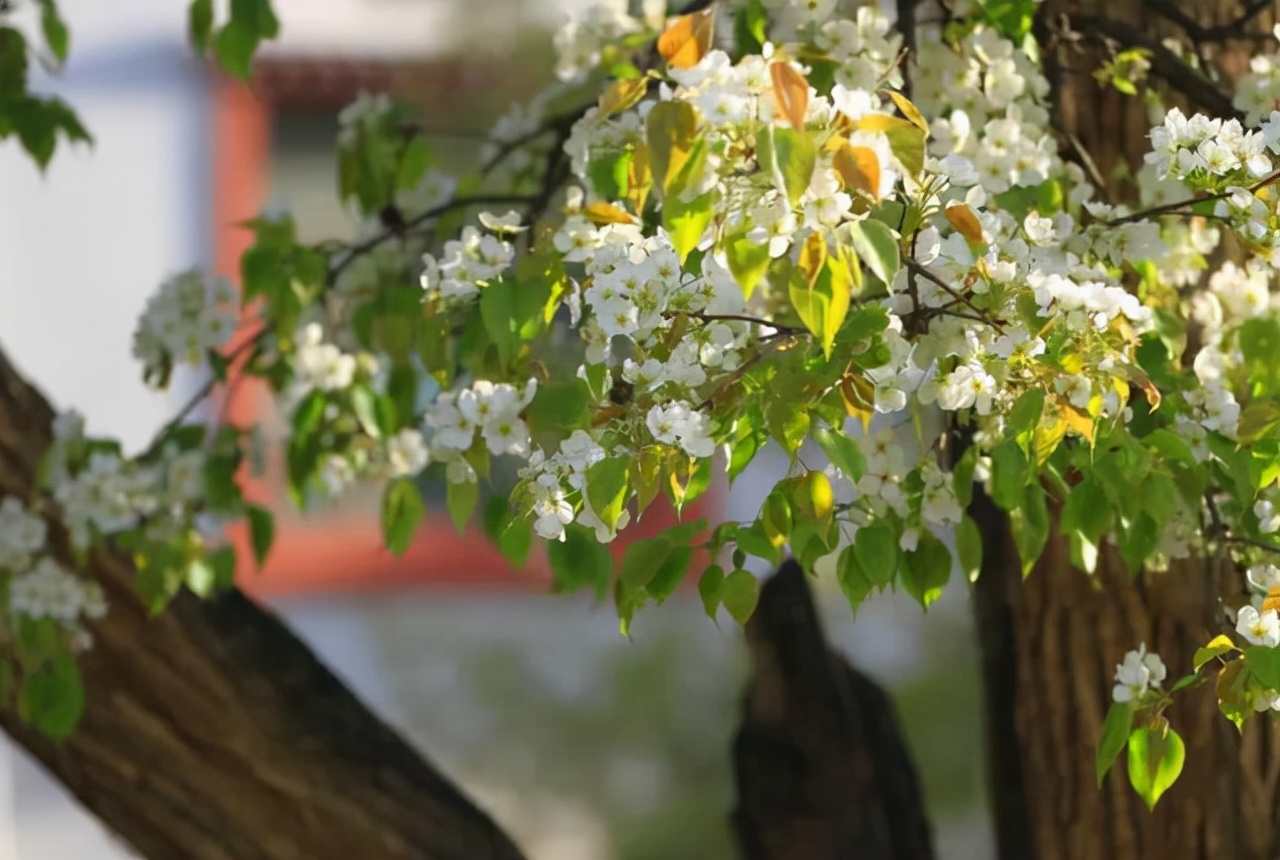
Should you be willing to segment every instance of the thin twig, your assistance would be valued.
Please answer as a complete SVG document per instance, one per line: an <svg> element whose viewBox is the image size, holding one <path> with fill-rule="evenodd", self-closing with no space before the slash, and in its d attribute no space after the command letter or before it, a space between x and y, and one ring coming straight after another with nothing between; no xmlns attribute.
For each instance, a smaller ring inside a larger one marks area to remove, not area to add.
<svg viewBox="0 0 1280 860"><path fill-rule="evenodd" d="M1210 195L1190 198L1153 207L1118 218L1108 220L1100 222L1106 226L1117 226L1167 214L1195 214L1178 212L1178 210L1206 202L1212 202L1229 198L1234 192L1224 192ZM1251 192L1255 192L1268 185L1280 180L1280 169L1264 177L1246 188Z"/></svg>
<svg viewBox="0 0 1280 860"><path fill-rule="evenodd" d="M912 259L905 260L908 269L919 274L943 290L959 303L964 305L978 315L978 319L990 325L999 332L1003 333L1003 326L984 311L973 304L970 300L918 262Z"/></svg>

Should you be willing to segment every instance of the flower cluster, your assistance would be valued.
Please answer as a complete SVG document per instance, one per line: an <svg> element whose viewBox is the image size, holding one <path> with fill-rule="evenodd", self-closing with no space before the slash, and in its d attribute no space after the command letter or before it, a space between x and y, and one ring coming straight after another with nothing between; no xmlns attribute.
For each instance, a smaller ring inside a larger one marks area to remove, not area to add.
<svg viewBox="0 0 1280 860"><path fill-rule="evenodd" d="M528 458L531 450L529 429L520 414L532 401L537 389L537 380L531 379L520 389L508 383L495 383L485 380L477 381L467 388L441 393L425 413L424 424L432 431L430 439L431 457L444 462L457 462L458 457L471 449L478 432L491 455L509 454ZM465 473L467 480L474 480L473 473Z"/></svg>
<svg viewBox="0 0 1280 860"><path fill-rule="evenodd" d="M196 271L187 271L166 281L148 301L133 337L133 353L144 365L144 379L152 386L162 388L167 385L170 373L175 364L204 365L209 351L217 351L226 345L234 333L237 316L237 295L230 282L220 278L207 280Z"/></svg>
<svg viewBox="0 0 1280 860"><path fill-rule="evenodd" d="M47 554L47 526L42 518L27 510L19 499L9 496L0 501L0 586L7 584L7 605L9 613L37 620L49 617L64 626L79 644L88 644L87 634L80 626L81 619L99 619L106 613L106 603L100 587L68 571Z"/></svg>

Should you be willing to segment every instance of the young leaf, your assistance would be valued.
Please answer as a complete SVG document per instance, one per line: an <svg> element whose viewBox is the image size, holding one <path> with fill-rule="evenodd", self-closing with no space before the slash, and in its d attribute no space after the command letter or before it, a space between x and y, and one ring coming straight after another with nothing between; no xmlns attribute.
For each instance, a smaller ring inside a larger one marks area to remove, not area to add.
<svg viewBox="0 0 1280 860"><path fill-rule="evenodd" d="M800 130L804 128L809 100L809 85L804 76L789 62L778 60L771 63L769 67L778 114L785 118L793 129Z"/></svg>
<svg viewBox="0 0 1280 860"><path fill-rule="evenodd" d="M971 209L965 204L956 203L948 206L945 210L945 217L968 242L977 245L985 245L984 232L981 224Z"/></svg>
<svg viewBox="0 0 1280 860"><path fill-rule="evenodd" d="M446 497L447 504L455 530L460 534L464 532L478 501L479 495L479 485L475 482L450 482L447 486Z"/></svg>
<svg viewBox="0 0 1280 860"><path fill-rule="evenodd" d="M656 185L665 192L675 178L679 175L692 153L698 133L698 118L696 110L691 104L681 101L665 101L653 106L646 118L645 131L650 167Z"/></svg>
<svg viewBox="0 0 1280 860"><path fill-rule="evenodd" d="M900 254L899 239L893 230L881 221L873 219L850 222L850 239L859 256L879 279L887 286L891 286L900 266Z"/></svg>
<svg viewBox="0 0 1280 860"><path fill-rule="evenodd" d="M387 548L396 555L402 555L410 545L417 527L425 516L425 507L418 490L409 479L398 479L388 483L383 496L381 519L384 542Z"/></svg>
<svg viewBox="0 0 1280 860"><path fill-rule="evenodd" d="M723 586L726 578L723 568L717 564L713 564L704 571L699 580L698 589L704 610L709 617L714 620L722 600Z"/></svg>
<svg viewBox="0 0 1280 860"><path fill-rule="evenodd" d="M1136 729L1130 734L1128 742L1128 756L1129 774L1131 785L1152 811L1160 798L1177 779L1182 769L1185 755L1185 746L1178 733L1169 728L1166 724L1156 727L1143 727Z"/></svg>
<svg viewBox="0 0 1280 860"><path fill-rule="evenodd" d="M880 200L881 165L878 157L873 149L863 146L855 146L840 137L841 141L832 156L832 164L845 188L860 191L875 200Z"/></svg>
<svg viewBox="0 0 1280 860"><path fill-rule="evenodd" d="M188 25L188 37L194 50L202 56L207 52L212 31L214 17L213 0L193 0L189 6Z"/></svg>
<svg viewBox="0 0 1280 860"><path fill-rule="evenodd" d="M1129 737L1133 713L1132 705L1128 703L1114 702L1109 708L1104 724L1102 735L1098 746L1096 760L1096 769L1097 785L1101 787L1104 777L1127 742Z"/></svg>
<svg viewBox="0 0 1280 860"><path fill-rule="evenodd" d="M1219 634L1210 641L1207 645L1197 649L1193 657L1193 670L1197 672L1207 663L1216 658L1239 649L1226 634Z"/></svg>
<svg viewBox="0 0 1280 860"><path fill-rule="evenodd" d="M660 36L657 42L658 52L672 68L684 69L693 67L703 58L710 49L714 32L715 4L711 3L705 8L689 14L679 16Z"/></svg>
<svg viewBox="0 0 1280 860"><path fill-rule="evenodd" d="M981 571L983 552L982 538L979 530L973 519L966 514L956 526L956 547L961 569L970 582L975 582Z"/></svg>
<svg viewBox="0 0 1280 860"><path fill-rule="evenodd" d="M255 560L258 567L262 567L273 543L275 531L273 514L262 506L249 504L246 512L250 533L250 541Z"/></svg>
<svg viewBox="0 0 1280 860"><path fill-rule="evenodd" d="M741 624L746 624L754 612L759 600L760 583L753 574L744 569L736 569L725 577L721 590L721 601L730 615Z"/></svg>

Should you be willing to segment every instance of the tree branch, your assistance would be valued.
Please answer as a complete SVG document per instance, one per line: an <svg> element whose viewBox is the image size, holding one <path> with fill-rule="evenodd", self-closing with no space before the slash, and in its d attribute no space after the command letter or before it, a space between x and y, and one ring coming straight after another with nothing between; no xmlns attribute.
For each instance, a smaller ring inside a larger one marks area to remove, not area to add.
<svg viewBox="0 0 1280 860"><path fill-rule="evenodd" d="M1244 114L1235 108L1230 97L1202 74L1188 65L1158 39L1127 23L1105 17L1072 18L1072 25L1083 33L1094 33L1118 42L1125 48L1142 48L1150 52L1151 71L1185 95L1193 102L1215 117L1244 119Z"/></svg>
<svg viewBox="0 0 1280 860"><path fill-rule="evenodd" d="M495 825L377 716L369 711L276 619L234 590L205 603L184 591L164 614L153 618L136 592L134 569L119 556L96 551L84 573L104 588L111 609L103 620L90 624L96 644L79 662L87 694L87 708L73 736L57 744L24 723L12 709L0 705L0 725L39 760L93 813L149 860L521 860L521 853ZM37 459L50 442L53 410L0 353L0 493L27 498L33 492ZM67 564L67 546L54 529L53 550Z"/></svg>

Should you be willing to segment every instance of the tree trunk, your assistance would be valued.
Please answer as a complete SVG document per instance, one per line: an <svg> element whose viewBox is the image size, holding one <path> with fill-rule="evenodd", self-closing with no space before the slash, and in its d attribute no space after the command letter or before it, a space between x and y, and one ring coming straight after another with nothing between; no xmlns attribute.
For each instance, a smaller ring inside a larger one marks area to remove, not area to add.
<svg viewBox="0 0 1280 860"><path fill-rule="evenodd" d="M88 702L81 724L67 741L57 744L22 723L12 711L0 710L0 725L39 760L93 813L149 860L519 860L521 853L490 821L385 724L372 714L275 618L234 591L205 603L183 593L162 616L149 617L133 586L133 570L117 556L99 552L88 573L106 589L110 610L104 621L92 625L95 647L80 660ZM29 497L37 458L49 441L51 408L0 353L0 493Z"/></svg>
<svg viewBox="0 0 1280 860"><path fill-rule="evenodd" d="M975 595L986 696L989 768L1000 860L1274 860L1280 856L1276 782L1280 781L1280 738L1271 719L1253 719L1242 735L1218 712L1211 684L1182 695L1167 715L1187 743L1184 773L1151 814L1129 787L1124 760L1118 761L1099 791L1093 765L1117 662L1142 641L1163 657L1173 677L1190 670L1193 651L1226 626L1219 599L1242 592L1241 576L1222 560L1179 563L1167 572L1130 577L1115 552L1104 552L1092 578L1070 566L1065 542L1057 534L1024 582L1005 516L986 499L976 497L972 512L983 533L985 558ZM1037 32L1042 41L1060 32L1065 17L1084 38L1045 49L1046 67L1053 89L1055 127L1070 158L1083 148L1095 162L1113 200L1124 201L1131 187L1116 178L1119 164L1136 169L1149 146L1150 119L1141 100L1099 87L1089 74L1104 55L1099 36L1121 46L1152 49L1152 84L1173 92L1187 109L1221 115L1232 113L1231 101L1159 44L1168 35L1195 35L1189 27L1226 25L1241 20L1244 4L1222 0L1045 0L1038 15ZM1201 58L1229 80L1243 72L1255 41L1204 41ZM1267 33L1274 20L1273 9L1251 16L1242 29Z"/></svg>
<svg viewBox="0 0 1280 860"><path fill-rule="evenodd" d="M891 702L881 689L827 647L803 571L795 561L788 561L763 587L759 604L746 630L754 671L744 703L743 723L733 745L739 804L732 817L743 860L932 860L933 855L920 787Z"/></svg>
<svg viewBox="0 0 1280 860"><path fill-rule="evenodd" d="M1065 542L1055 535L1040 562L1024 582L1002 513L984 499L977 508L987 556L976 591L991 730L988 736L994 783L1001 860L1272 860L1280 850L1276 811L1280 758L1279 738L1268 718L1251 720L1242 736L1218 711L1212 684L1182 694L1167 716L1187 743L1184 774L1150 814L1129 786L1124 761L1118 761L1100 791L1095 782L1095 754L1110 696L1111 676L1124 653L1143 642L1163 657L1174 677L1190 668L1193 651L1225 626L1218 599L1240 591L1240 575L1224 563L1183 563L1166 572L1130 578L1117 555L1105 552L1093 578L1071 566Z"/></svg>

